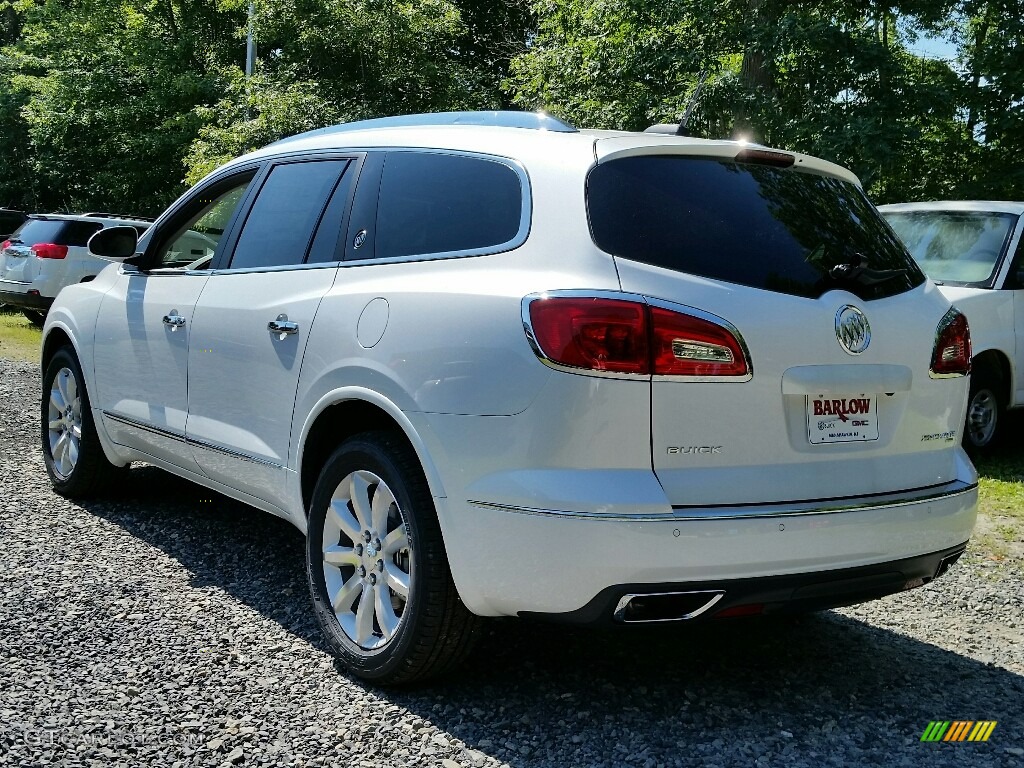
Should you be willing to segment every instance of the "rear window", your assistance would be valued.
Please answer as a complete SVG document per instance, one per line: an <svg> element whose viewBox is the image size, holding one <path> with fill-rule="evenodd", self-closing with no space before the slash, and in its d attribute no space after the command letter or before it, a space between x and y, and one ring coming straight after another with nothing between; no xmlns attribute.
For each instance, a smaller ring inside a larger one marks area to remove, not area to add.
<svg viewBox="0 0 1024 768"><path fill-rule="evenodd" d="M102 224L97 222L60 220L56 219L28 219L12 237L29 246L41 243L51 243L61 245L85 247L91 236L102 228Z"/></svg>
<svg viewBox="0 0 1024 768"><path fill-rule="evenodd" d="M991 284L1001 258L1018 219L1016 215L1008 213L944 211L887 212L882 214L906 245L915 259L929 277L938 282L978 286L987 286Z"/></svg>
<svg viewBox="0 0 1024 768"><path fill-rule="evenodd" d="M832 289L843 288L867 301L907 291L925 281L923 273L857 186L832 177L788 169L699 158L658 155L628 157L596 166L590 173L587 186L588 212L593 241L603 250L613 255L681 272L802 297L815 298Z"/></svg>

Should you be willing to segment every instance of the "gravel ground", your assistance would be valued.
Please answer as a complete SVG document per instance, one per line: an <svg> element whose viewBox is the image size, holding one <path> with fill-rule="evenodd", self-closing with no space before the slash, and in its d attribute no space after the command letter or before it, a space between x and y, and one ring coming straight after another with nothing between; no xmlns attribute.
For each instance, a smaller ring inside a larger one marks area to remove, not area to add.
<svg viewBox="0 0 1024 768"><path fill-rule="evenodd" d="M990 562L973 552L936 584L865 606L793 621L742 621L664 631L587 631L513 621L494 621L475 655L457 677L428 688L394 691L366 687L339 673L322 645L307 603L301 537L289 524L151 468L139 467L116 498L78 506L51 493L37 446L35 412L39 378L34 366L0 362L0 765L173 765L514 766L860 766L1024 765L1024 564ZM998 720L988 743L920 743L922 730L935 719Z"/></svg>

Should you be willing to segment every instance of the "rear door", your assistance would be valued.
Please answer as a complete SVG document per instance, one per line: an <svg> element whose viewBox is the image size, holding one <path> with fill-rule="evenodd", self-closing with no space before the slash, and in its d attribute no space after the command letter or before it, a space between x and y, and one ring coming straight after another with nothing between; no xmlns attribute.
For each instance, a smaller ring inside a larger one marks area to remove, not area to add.
<svg viewBox="0 0 1024 768"><path fill-rule="evenodd" d="M647 155L604 158L588 179L588 209L596 244L616 257L623 290L648 296L677 313L689 314L735 334L750 363L744 375L721 376L713 358L729 352L714 344L672 342L675 358L710 361L681 376L652 377L652 465L675 506L740 505L849 497L936 485L955 479L954 440L958 440L964 405L963 380L932 379L928 372L937 325L949 306L923 275L856 185L834 175L785 167L787 155L768 155L763 162L734 162L729 158Z"/></svg>
<svg viewBox="0 0 1024 768"><path fill-rule="evenodd" d="M331 288L340 260L341 237L357 157L331 158L282 162L272 166L246 216L232 253L218 258L196 309L189 352L189 407L187 435L197 461L209 477L283 508L288 506L288 479L286 475L294 400L307 337L322 296Z"/></svg>

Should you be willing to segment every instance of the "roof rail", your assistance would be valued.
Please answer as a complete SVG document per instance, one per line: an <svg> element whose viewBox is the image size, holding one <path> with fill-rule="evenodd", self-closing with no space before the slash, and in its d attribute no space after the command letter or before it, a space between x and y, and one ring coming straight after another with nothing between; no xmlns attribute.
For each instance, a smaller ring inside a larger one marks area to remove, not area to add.
<svg viewBox="0 0 1024 768"><path fill-rule="evenodd" d="M105 212L87 212L79 215L86 217L109 218L129 219L139 221L153 222L156 218L142 216L121 214Z"/></svg>
<svg viewBox="0 0 1024 768"><path fill-rule="evenodd" d="M475 126L507 127L562 132L578 132L574 126L543 112L507 111L464 111L403 115L349 122L301 133L275 142L271 146L299 139L350 131L387 128L470 125Z"/></svg>

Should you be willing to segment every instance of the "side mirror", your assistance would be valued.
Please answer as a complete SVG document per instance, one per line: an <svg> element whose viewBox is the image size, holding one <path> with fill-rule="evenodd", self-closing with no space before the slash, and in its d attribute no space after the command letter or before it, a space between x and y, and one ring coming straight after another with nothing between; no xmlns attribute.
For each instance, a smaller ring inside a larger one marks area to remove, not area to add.
<svg viewBox="0 0 1024 768"><path fill-rule="evenodd" d="M138 234L135 228L130 226L117 226L103 229L91 236L88 242L88 250L93 255L115 261L123 261L135 255L138 243Z"/></svg>

